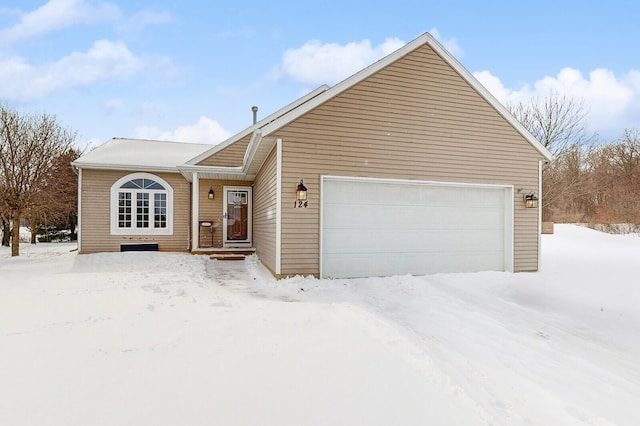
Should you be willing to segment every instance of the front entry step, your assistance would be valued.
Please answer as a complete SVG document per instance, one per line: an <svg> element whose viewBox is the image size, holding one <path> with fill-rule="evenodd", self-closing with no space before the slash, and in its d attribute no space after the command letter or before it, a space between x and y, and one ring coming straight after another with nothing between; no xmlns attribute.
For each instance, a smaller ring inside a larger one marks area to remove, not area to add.
<svg viewBox="0 0 640 426"><path fill-rule="evenodd" d="M224 261L233 260L244 260L246 256L243 254L215 254L210 256L210 259L215 260L226 260Z"/></svg>
<svg viewBox="0 0 640 426"><path fill-rule="evenodd" d="M210 259L215 260L244 260L246 256L251 255L255 253L255 248L221 248L217 249L213 249L209 250L207 254L210 254Z"/></svg>

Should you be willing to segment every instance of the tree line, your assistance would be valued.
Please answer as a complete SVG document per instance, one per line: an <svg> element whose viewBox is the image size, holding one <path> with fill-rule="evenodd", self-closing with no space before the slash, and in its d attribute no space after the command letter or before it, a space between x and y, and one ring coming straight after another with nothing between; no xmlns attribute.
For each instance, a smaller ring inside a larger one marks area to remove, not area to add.
<svg viewBox="0 0 640 426"><path fill-rule="evenodd" d="M580 223L615 224L621 223L640 224L640 129L627 128L616 140L605 142L599 141L597 134L589 134L586 130L587 113L583 102L552 92L542 99L533 99L527 103L508 105L508 110L553 154L554 159L543 167L542 204L543 221Z"/></svg>
<svg viewBox="0 0 640 426"><path fill-rule="evenodd" d="M80 155L79 149L75 148L76 136L75 132L62 126L52 114L26 114L5 105L0 105L0 223L2 231L2 245L11 246L11 256L19 256L19 229L22 223L31 229L31 242L35 243L37 233L40 228L68 228L73 234L77 218L77 178L70 163Z"/></svg>

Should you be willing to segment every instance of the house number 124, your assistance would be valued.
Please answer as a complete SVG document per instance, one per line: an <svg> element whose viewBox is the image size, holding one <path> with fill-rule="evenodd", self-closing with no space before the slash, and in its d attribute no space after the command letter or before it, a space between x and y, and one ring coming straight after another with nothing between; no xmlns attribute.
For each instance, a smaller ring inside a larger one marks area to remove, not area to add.
<svg viewBox="0 0 640 426"><path fill-rule="evenodd" d="M294 201L294 208L307 208L308 206L308 201L307 201L298 200Z"/></svg>

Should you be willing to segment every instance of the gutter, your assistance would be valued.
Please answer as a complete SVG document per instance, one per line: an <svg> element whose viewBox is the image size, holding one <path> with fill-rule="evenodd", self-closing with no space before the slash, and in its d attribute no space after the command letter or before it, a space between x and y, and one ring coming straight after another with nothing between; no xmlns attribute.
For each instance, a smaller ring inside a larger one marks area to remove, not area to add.
<svg viewBox="0 0 640 426"><path fill-rule="evenodd" d="M180 171L174 166L152 166L130 165L114 164L94 163L72 162L71 165L79 169L83 169L84 168L88 169L107 170L130 171L151 172L160 172L179 173Z"/></svg>

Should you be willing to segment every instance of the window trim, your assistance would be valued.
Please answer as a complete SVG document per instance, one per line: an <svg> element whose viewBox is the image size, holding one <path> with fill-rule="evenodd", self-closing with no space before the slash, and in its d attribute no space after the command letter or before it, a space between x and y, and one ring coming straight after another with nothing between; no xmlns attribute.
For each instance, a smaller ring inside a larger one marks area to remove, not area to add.
<svg viewBox="0 0 640 426"><path fill-rule="evenodd" d="M110 235L173 235L173 216L174 212L173 203L173 188L169 185L167 181L156 175L148 173L132 173L124 176L119 179L111 186L110 193ZM131 193L132 207L131 228L121 228L118 226L119 220L119 193L126 192ZM136 203L137 193L149 193L149 228L137 228L136 219ZM166 194L166 228L155 228L154 212L154 200L155 196L152 194ZM122 185L134 179L147 179L155 181L163 186L166 190L130 188L122 189Z"/></svg>

